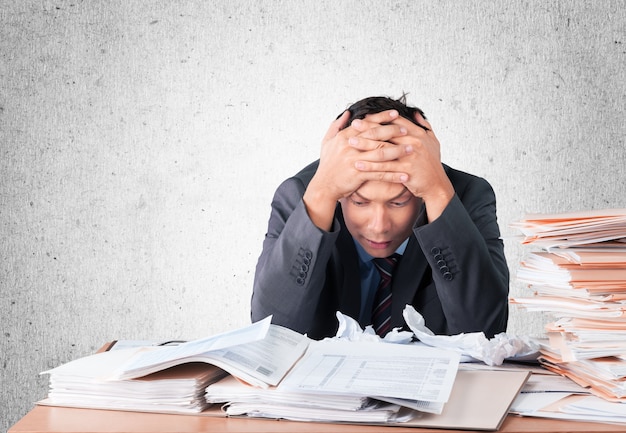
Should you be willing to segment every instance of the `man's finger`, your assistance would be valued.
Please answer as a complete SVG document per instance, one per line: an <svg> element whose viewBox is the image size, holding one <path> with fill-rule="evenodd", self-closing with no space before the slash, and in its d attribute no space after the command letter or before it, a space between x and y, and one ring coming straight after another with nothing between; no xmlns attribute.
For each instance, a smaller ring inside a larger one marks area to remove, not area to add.
<svg viewBox="0 0 626 433"><path fill-rule="evenodd" d="M408 181L409 177L407 173L396 172L386 171L365 171L359 170L363 172L362 173L361 178L365 180L372 181L379 181L393 183L404 183ZM358 161L355 166L360 163Z"/></svg>
<svg viewBox="0 0 626 433"><path fill-rule="evenodd" d="M337 133L347 125L347 121L349 117L349 111L346 110L334 121L331 124L323 139L325 141L330 139L337 135Z"/></svg>
<svg viewBox="0 0 626 433"><path fill-rule="evenodd" d="M350 137L348 140L348 144L352 147L363 152L360 158L369 161L389 161L397 159L406 154L405 147L407 146L398 146L392 142L371 140L360 137Z"/></svg>
<svg viewBox="0 0 626 433"><path fill-rule="evenodd" d="M406 136L408 132L405 126L394 124L388 124L386 125L376 126L369 129L359 134L359 137L379 141L388 141L396 137Z"/></svg>
<svg viewBox="0 0 626 433"><path fill-rule="evenodd" d="M415 115L416 122L425 129L428 130L432 130L432 128L429 122L418 112L416 112Z"/></svg>
<svg viewBox="0 0 626 433"><path fill-rule="evenodd" d="M397 110L388 110L373 114L370 114L365 117L365 120L369 122L381 124L386 124L392 122L396 119L399 118L399 114Z"/></svg>

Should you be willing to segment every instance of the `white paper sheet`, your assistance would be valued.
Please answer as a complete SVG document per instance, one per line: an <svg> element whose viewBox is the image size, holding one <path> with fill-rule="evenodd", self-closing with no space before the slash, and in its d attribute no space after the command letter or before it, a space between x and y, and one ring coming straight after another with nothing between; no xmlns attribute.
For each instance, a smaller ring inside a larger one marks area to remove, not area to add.
<svg viewBox="0 0 626 433"><path fill-rule="evenodd" d="M112 379L125 379L142 376L150 372L159 370L175 364L179 364L181 359L188 358L208 352L215 351L229 347L261 340L266 336L271 322L271 315L265 319L249 326L202 339L192 341L176 346L162 346L154 348L147 348L138 352L136 356L123 366L122 370L113 375ZM158 370L152 369L156 365Z"/></svg>
<svg viewBox="0 0 626 433"><path fill-rule="evenodd" d="M460 355L455 352L421 346L356 342L346 344L336 340L312 341L304 357L281 383L279 388L313 392L334 392L344 394L349 393L374 397L378 396L443 403L448 400L458 368Z"/></svg>

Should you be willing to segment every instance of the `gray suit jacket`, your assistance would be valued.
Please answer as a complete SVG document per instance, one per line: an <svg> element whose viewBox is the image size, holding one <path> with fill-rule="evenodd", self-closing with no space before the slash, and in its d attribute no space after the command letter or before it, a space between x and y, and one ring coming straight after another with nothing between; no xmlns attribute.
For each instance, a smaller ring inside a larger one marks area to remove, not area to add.
<svg viewBox="0 0 626 433"><path fill-rule="evenodd" d="M409 303L424 316L426 326L436 333L452 335L463 332L483 331L489 337L506 330L508 315L508 294L509 274L496 217L495 195L490 185L484 179L444 166L457 194L440 217L428 225L424 208L419 216L402 259L395 271L392 286L392 327L406 327L401 313ZM335 312L341 312L355 319L359 318L361 297L358 255L352 238L345 226L340 205L337 206L334 225L330 232L322 231L311 222L302 200L304 192L318 165L318 160L280 185L274 196L268 228L256 269L251 309L253 322L273 314L273 322L318 339L335 335L338 323Z"/></svg>

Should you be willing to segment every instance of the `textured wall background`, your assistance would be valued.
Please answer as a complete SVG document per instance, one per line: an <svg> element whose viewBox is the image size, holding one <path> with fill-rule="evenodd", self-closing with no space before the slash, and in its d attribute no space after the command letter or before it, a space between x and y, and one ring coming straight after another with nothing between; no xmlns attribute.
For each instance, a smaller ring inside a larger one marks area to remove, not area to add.
<svg viewBox="0 0 626 433"><path fill-rule="evenodd" d="M375 94L396 96L409 91L409 102L423 107L442 143L444 162L490 179L499 200L499 216L513 273L523 253L506 225L529 212L555 212L589 208L626 207L624 175L626 22L625 1L338 1L111 1L51 0L15 2L0 0L0 204L1 428L6 429L46 395L47 379L37 373L91 352L110 339L196 338L247 324L253 272L269 214L269 201L278 183L318 156L319 142L331 120L351 102ZM546 319L512 310L509 332L540 335ZM523 292L512 280L511 294Z"/></svg>

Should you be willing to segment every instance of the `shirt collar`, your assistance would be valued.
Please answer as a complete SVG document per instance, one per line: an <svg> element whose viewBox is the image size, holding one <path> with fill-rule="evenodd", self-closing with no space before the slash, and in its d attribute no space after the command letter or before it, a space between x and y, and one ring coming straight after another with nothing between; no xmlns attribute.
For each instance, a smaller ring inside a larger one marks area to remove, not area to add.
<svg viewBox="0 0 626 433"><path fill-rule="evenodd" d="M359 258L361 262L366 263L370 262L374 258L369 254L368 254L360 244L354 239L354 243L356 247ZM396 249L395 253L403 255L408 244L409 238L408 238Z"/></svg>

